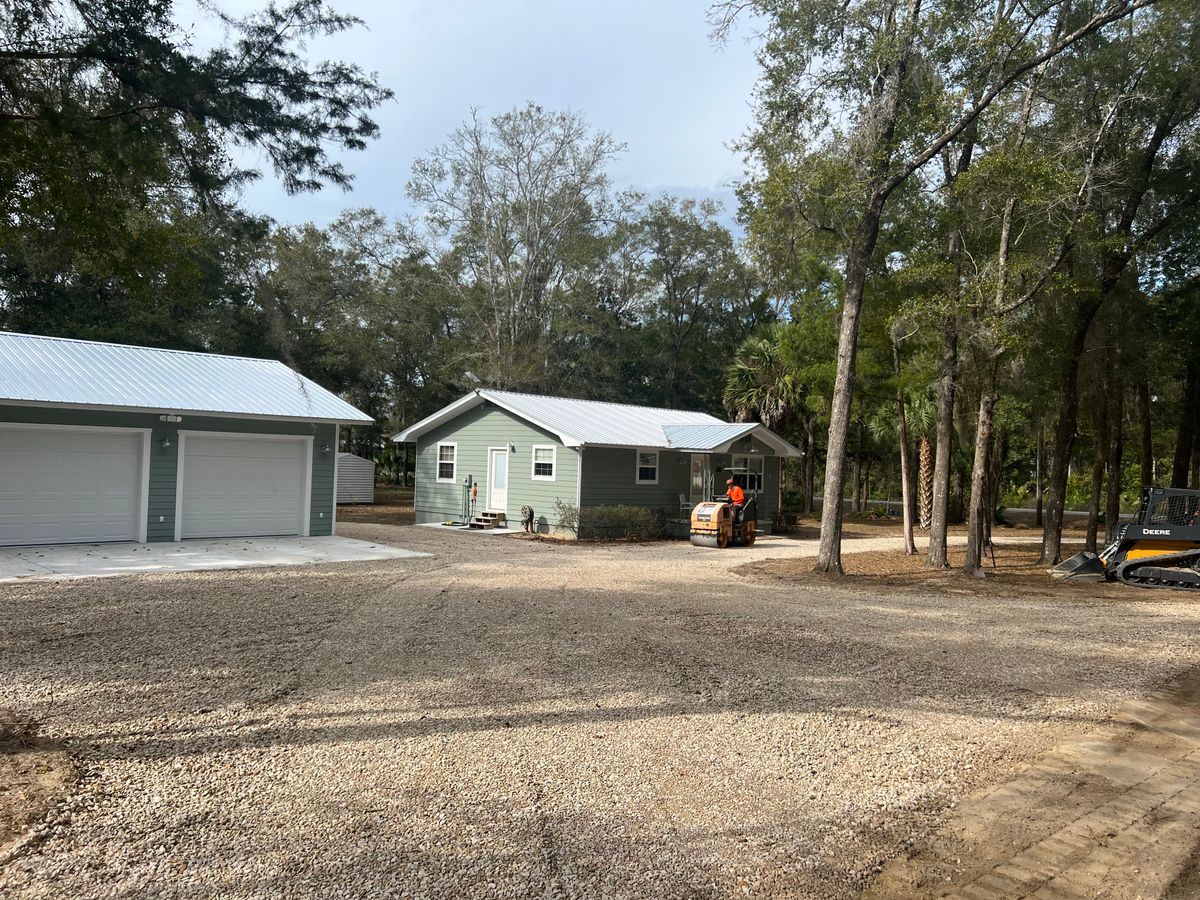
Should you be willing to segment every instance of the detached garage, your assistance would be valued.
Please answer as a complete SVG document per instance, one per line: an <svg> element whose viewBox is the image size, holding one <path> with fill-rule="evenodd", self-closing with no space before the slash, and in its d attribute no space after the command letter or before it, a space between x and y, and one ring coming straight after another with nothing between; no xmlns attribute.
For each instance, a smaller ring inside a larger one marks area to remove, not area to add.
<svg viewBox="0 0 1200 900"><path fill-rule="evenodd" d="M332 534L335 526L338 429L342 424L369 423L369 416L277 361L163 350L0 332L0 546L55 543L122 541L171 541L185 538Z"/></svg>

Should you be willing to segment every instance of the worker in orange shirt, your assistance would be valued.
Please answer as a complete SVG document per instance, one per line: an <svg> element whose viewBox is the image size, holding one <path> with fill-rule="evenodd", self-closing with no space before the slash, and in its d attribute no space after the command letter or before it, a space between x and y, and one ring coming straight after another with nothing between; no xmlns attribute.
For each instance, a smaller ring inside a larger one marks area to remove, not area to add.
<svg viewBox="0 0 1200 900"><path fill-rule="evenodd" d="M734 478L727 479L727 497L734 507L734 518L736 522L740 516L746 501L745 493L741 487L737 485Z"/></svg>

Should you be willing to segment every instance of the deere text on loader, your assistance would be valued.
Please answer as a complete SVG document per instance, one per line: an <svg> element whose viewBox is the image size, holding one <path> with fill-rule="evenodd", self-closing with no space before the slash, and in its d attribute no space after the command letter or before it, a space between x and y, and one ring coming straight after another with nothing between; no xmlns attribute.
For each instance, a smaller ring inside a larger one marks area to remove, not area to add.
<svg viewBox="0 0 1200 900"><path fill-rule="evenodd" d="M692 511L690 522L690 540L693 545L713 548L724 549L732 544L752 546L756 540L757 524L756 499L750 498L743 506L739 518L735 505L730 502L726 495L712 501L700 502Z"/></svg>
<svg viewBox="0 0 1200 900"><path fill-rule="evenodd" d="M1119 525L1115 540L1098 555L1084 550L1050 570L1052 575L1065 580L1116 581L1140 587L1200 590L1200 492L1168 488L1150 488L1145 491L1133 522Z"/></svg>

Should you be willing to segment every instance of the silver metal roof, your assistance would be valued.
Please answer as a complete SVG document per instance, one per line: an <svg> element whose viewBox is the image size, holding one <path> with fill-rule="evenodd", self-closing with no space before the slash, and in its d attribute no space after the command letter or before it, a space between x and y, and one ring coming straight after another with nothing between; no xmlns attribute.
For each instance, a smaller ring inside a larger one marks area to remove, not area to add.
<svg viewBox="0 0 1200 900"><path fill-rule="evenodd" d="M713 452L748 434L757 435L783 456L800 456L799 451L758 423L728 423L705 413L518 393L480 388L393 437L394 441L410 441L481 403L488 401L558 437L564 445L572 447L597 446L636 447L706 451Z"/></svg>
<svg viewBox="0 0 1200 900"><path fill-rule="evenodd" d="M131 346L4 332L0 332L0 402L71 407L203 413L255 418L275 418L343 422L372 422L371 418L343 400L278 361Z"/></svg>

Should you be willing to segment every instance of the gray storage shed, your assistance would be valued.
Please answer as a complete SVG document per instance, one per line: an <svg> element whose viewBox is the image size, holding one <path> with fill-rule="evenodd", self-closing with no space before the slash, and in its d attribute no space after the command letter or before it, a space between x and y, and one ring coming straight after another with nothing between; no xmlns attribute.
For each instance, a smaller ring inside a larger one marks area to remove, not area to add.
<svg viewBox="0 0 1200 900"><path fill-rule="evenodd" d="M770 530L779 506L779 459L800 456L802 452L759 423L729 423L703 413L479 389L396 435L392 440L416 443L415 510L417 523L436 523L460 517L468 481L478 484L477 511L504 513L510 521L519 521L521 506L531 505L540 531L559 531L554 502L580 507L626 504L661 510L670 519L685 518L694 504L712 497L731 472L744 489L758 498L760 530Z"/></svg>
<svg viewBox="0 0 1200 900"><path fill-rule="evenodd" d="M337 504L370 504L374 502L375 473L375 462L350 453L343 452L338 454L337 487Z"/></svg>
<svg viewBox="0 0 1200 900"><path fill-rule="evenodd" d="M280 362L0 332L0 545L119 541L170 541L188 538L272 535L327 535L334 532L336 464L339 425L371 422L370 417Z"/></svg>

